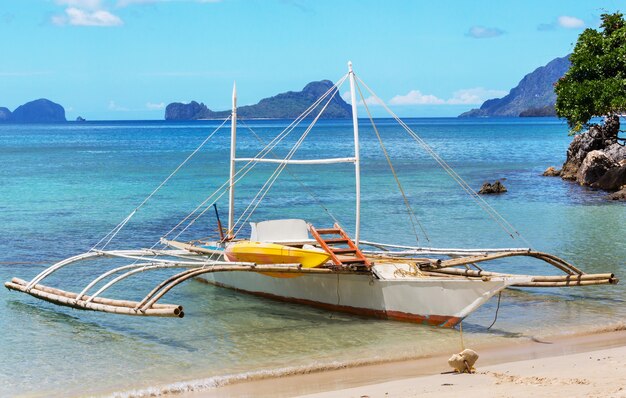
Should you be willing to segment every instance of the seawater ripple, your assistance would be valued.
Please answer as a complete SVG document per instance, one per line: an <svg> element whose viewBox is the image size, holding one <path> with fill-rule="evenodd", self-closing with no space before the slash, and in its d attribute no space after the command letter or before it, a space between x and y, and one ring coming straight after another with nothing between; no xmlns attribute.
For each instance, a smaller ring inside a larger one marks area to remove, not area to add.
<svg viewBox="0 0 626 398"><path fill-rule="evenodd" d="M210 388L240 380L427 355L440 347L458 347L459 337L457 331L356 317L254 298L192 281L167 294L164 301L185 305L185 319L137 319L61 308L0 288L0 351L7 360L0 361L0 395L71 396L114 394L145 394L149 391ZM88 249L138 205L220 122L190 123L146 122L95 122L55 125L0 125L0 223L4 237L0 241L0 280L33 278L45 265ZM551 252L581 266L586 272L611 272L626 279L626 205L604 201L603 193L540 175L546 167L562 165L569 140L565 124L556 119L408 119L408 123L475 189L487 180L504 179L508 194L485 198L527 238L535 249ZM626 291L623 285L571 289L520 289L505 291L494 329L485 330L493 320L497 302L493 300L463 322L467 342L501 341L511 344L536 336L618 327L626 316ZM430 241L419 235L419 244L431 246L489 247L521 245L501 232L434 163L388 119L379 120L380 131L415 212L429 234ZM149 247L228 177L228 129L220 133L143 208L112 243L112 248ZM333 224L318 204L317 198L350 230L354 220L353 168L349 165L288 166L297 179L285 172L254 216L256 220L279 217L302 217L320 226ZM415 239L401 198L371 128L362 125L363 237L368 240L415 244ZM351 130L350 121L321 121L295 156L299 158L351 156ZM61 272L47 280L52 285L73 289L114 264L93 261ZM110 291L113 296L135 299L142 296L167 275L156 271ZM237 190L237 208L243 208L274 169L269 165L258 166ZM267 142L289 123L274 120L246 122ZM207 235L216 224L211 211L180 238L189 239ZM529 272L553 272L540 263L515 260L501 261L498 270L524 269ZM242 128L238 150L241 156L252 156L259 148L257 140ZM276 150L278 156L286 154L298 131ZM226 207L225 197L217 204L222 213ZM335 339L340 334L351 339Z"/></svg>

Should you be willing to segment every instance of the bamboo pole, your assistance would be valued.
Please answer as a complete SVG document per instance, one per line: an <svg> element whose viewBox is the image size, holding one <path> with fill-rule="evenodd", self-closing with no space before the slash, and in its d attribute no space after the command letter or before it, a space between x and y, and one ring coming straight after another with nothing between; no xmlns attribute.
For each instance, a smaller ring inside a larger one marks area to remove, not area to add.
<svg viewBox="0 0 626 398"><path fill-rule="evenodd" d="M544 276L533 276L530 282L511 285L518 287L552 287L575 286L582 286L606 284L616 284L620 281L613 274L585 274L581 275ZM518 275L475 271L471 270L449 269L443 269L439 270L430 270L429 274L434 275L439 274L453 276L463 276L471 278L490 277L502 277L525 276L523 275Z"/></svg>
<svg viewBox="0 0 626 398"><path fill-rule="evenodd" d="M563 282L532 282L526 283L514 284L511 286L520 287L559 287L582 286L598 285L611 284L616 284L620 281L615 278L608 278L610 279L587 280L575 280Z"/></svg>
<svg viewBox="0 0 626 398"><path fill-rule="evenodd" d="M93 299L93 303L108 305L125 307L130 308L135 308L137 302L126 300L120 300L97 297ZM78 294L38 284L33 287L34 288L41 291L47 293L70 299L76 300L77 295ZM155 309L177 309L182 312L183 307L179 305L169 304L156 304ZM26 288L28 283L20 278L12 278L12 283ZM83 299L76 301L87 301L91 296L83 296ZM12 289L15 290L24 291L20 289ZM7 286L8 288L12 287Z"/></svg>
<svg viewBox="0 0 626 398"><path fill-rule="evenodd" d="M589 280L610 279L614 278L614 274L610 273L604 274L593 274L571 275L542 276L522 275L520 276L532 276L532 282L560 282L580 280ZM463 269L448 268L446 269L433 269L428 271L434 273L438 273L471 277L498 276L519 276L521 275L500 273L484 271L479 271Z"/></svg>
<svg viewBox="0 0 626 398"><path fill-rule="evenodd" d="M143 311L139 311L132 308L122 306L102 304L92 302L88 303L83 300L76 300L63 296L46 292L38 289L34 286L27 290L25 286L20 285L10 282L6 282L5 285L8 289L20 291L30 295L58 305L66 306L77 309L91 310L117 314L144 316L173 317L178 317L182 318L185 313L178 308L153 308Z"/></svg>
<svg viewBox="0 0 626 398"><path fill-rule="evenodd" d="M555 282L568 281L579 280L583 281L588 280L614 279L614 274L609 273L607 274L588 274L576 275L554 276L533 276L533 282Z"/></svg>

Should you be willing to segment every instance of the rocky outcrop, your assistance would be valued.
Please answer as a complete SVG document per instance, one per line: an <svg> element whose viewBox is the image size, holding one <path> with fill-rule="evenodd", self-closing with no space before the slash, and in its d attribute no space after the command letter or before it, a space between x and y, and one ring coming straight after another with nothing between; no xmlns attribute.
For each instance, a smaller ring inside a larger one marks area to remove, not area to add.
<svg viewBox="0 0 626 398"><path fill-rule="evenodd" d="M538 68L523 78L516 87L510 90L509 94L502 98L489 99L483 103L479 109L473 109L458 116L460 117L506 117L529 116L549 116L555 114L554 107L556 100L553 84L569 70L570 65L569 56L554 59L544 66Z"/></svg>
<svg viewBox="0 0 626 398"><path fill-rule="evenodd" d="M13 123L49 123L64 122L66 121L64 108L58 104L46 99L39 99L27 103L16 108L11 115L9 121Z"/></svg>
<svg viewBox="0 0 626 398"><path fill-rule="evenodd" d="M613 161L602 151L598 150L595 150L588 153L578 170L576 179L579 184L589 186L595 183L610 170L613 168L619 167L619 164Z"/></svg>
<svg viewBox="0 0 626 398"><path fill-rule="evenodd" d="M618 163L622 163L626 162L626 146L618 143L615 143L604 149L604 153L610 158L614 161Z"/></svg>
<svg viewBox="0 0 626 398"><path fill-rule="evenodd" d="M576 135L568 147L566 160L562 168L561 177L566 180L577 180L577 176L578 170L584 160L590 152L597 150L603 150L616 144L615 138L617 133L613 133L613 129L598 125L592 125L588 131L580 134ZM614 155L618 157L617 152L617 148Z"/></svg>
<svg viewBox="0 0 626 398"><path fill-rule="evenodd" d="M8 109L4 107L0 107L0 122L9 121L11 117L11 111Z"/></svg>
<svg viewBox="0 0 626 398"><path fill-rule="evenodd" d="M302 91L296 92L289 91L275 96L263 99L254 105L238 107L238 116L245 118L294 119L300 115L322 95L332 87L333 83L329 79L307 84ZM165 115L165 120L187 120L210 119L221 119L227 117L231 111L212 111L204 104L193 101L188 104L178 103L169 104L166 108ZM352 117L351 106L346 103L337 92L320 118L333 119L343 119ZM314 111L309 117L315 117L318 113Z"/></svg>
<svg viewBox="0 0 626 398"><path fill-rule="evenodd" d="M622 145L618 136L620 124L618 116L610 116L605 118L604 124L590 126L589 130L574 137L568 148L566 160L560 172L561 178L577 182L578 184L608 191L615 191L622 190L626 184L626 147ZM545 171L543 175L550 176L556 175L557 170L551 167ZM616 194L615 197L607 197L611 199L620 199L622 194Z"/></svg>
<svg viewBox="0 0 626 398"><path fill-rule="evenodd" d="M556 112L555 105L554 104L536 108L530 108L519 113L519 117L551 117L556 116Z"/></svg>
<svg viewBox="0 0 626 398"><path fill-rule="evenodd" d="M491 184L489 182L485 182L482 186L478 193L481 194L498 194L507 192L507 190L503 184L498 180Z"/></svg>
<svg viewBox="0 0 626 398"><path fill-rule="evenodd" d="M553 177L557 177L561 175L561 170L559 170L551 166L544 171L542 175L545 176Z"/></svg>
<svg viewBox="0 0 626 398"><path fill-rule="evenodd" d="M191 101L191 102L187 104L181 103L171 103L166 107L165 114L165 120L195 120L207 118L209 110L203 103L199 103L195 101Z"/></svg>
<svg viewBox="0 0 626 398"><path fill-rule="evenodd" d="M622 186L626 186L626 165L615 167L610 169L599 178L596 182L591 185L592 187L608 191L614 191L619 190Z"/></svg>
<svg viewBox="0 0 626 398"><path fill-rule="evenodd" d="M622 189L607 196L607 199L611 200L615 200L626 201L626 186L623 186Z"/></svg>

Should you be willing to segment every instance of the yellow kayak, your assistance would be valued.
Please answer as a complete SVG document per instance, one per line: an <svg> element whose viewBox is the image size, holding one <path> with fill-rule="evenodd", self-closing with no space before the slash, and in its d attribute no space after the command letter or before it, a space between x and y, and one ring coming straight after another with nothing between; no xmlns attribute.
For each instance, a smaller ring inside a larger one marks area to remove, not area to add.
<svg viewBox="0 0 626 398"><path fill-rule="evenodd" d="M259 264L301 264L306 268L312 268L320 266L329 260L330 255L320 249L304 249L291 247L273 243L246 241L240 241L228 246L224 253L230 261L252 262Z"/></svg>

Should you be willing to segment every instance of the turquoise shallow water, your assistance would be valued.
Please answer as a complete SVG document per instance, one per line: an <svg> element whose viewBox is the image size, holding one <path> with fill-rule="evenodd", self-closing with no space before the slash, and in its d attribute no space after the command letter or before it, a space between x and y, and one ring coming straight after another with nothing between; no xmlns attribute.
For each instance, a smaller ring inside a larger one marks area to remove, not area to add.
<svg viewBox="0 0 626 398"><path fill-rule="evenodd" d="M172 292L165 301L186 305L184 319L141 319L60 308L4 289L0 290L0 396L74 396L157 391L168 384L170 389L205 388L245 375L276 374L369 361L418 356L459 344L458 331L368 319L254 298L192 281ZM96 122L83 124L20 126L0 124L0 279L31 278L52 262L88 249L138 205L219 123L213 122L181 123L151 122ZM486 198L536 249L562 256L590 272L614 272L623 278L626 273L626 205L604 201L603 194L539 174L549 165L561 165L570 138L562 121L543 119L411 119L407 122L475 189L486 180L505 178L508 194ZM472 247L526 246L525 242L508 238L391 120L379 120L379 127L400 178L429 240L420 233L419 244L427 246ZM494 318L496 299L490 302L463 322L468 341L505 341L514 344L536 334L568 333L622 323L626 315L626 291L623 284L615 286L563 289L509 291L503 295L497 323L490 331L485 330ZM128 225L111 244L111 248L149 247L227 178L229 137L227 128L215 136ZM321 201L350 231L353 221L354 183L350 164L334 166L290 166L252 218L301 217L321 226L333 223L317 202ZM369 240L416 244L403 204L371 128L362 125L363 209L362 238ZM348 121L321 121L298 153L297 158L351 156L351 125ZM92 261L58 274L47 283L73 289L105 265ZM237 207L242 209L274 168L266 164L247 177L237 191ZM133 299L150 289L164 274L144 275L114 292ZM265 140L269 140L289 123L280 121L254 121L247 124ZM180 238L206 236L215 225L211 211ZM253 155L260 143L240 125L239 154ZM524 268L524 272L553 272L538 262L503 262L499 269ZM225 197L218 203L225 221ZM287 145L277 148L278 155L286 153Z"/></svg>

